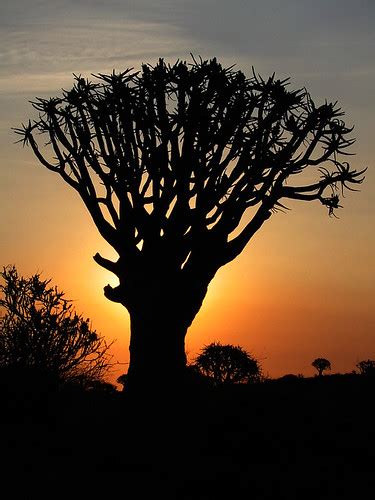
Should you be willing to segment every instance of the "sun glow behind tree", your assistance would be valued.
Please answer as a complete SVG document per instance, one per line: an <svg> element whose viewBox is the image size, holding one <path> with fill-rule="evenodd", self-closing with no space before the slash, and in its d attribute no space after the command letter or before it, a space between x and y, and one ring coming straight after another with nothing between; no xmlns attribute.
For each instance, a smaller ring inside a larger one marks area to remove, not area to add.
<svg viewBox="0 0 375 500"><path fill-rule="evenodd" d="M284 200L317 201L327 207L330 215L339 207L339 192L363 181L363 171L357 171L339 157L352 145L351 131L340 118L343 114L334 102L316 106L305 89L293 91L287 89L288 82L271 76L267 81L256 75L247 80L241 72L224 68L214 60L166 65L162 59L155 67L144 65L140 75L129 70L118 74L99 75L99 84L77 77L75 86L60 97L33 101L40 118L17 130L25 144L30 144L38 160L50 170L56 172L79 193L101 235L117 252L119 259L115 262L96 254L96 262L119 277L119 286L105 286L106 297L125 306L131 315L132 326L130 378L148 380L155 369L155 351L163 360L167 376L182 369L185 363L184 342L186 331L200 308L210 282L219 268L236 258L256 232L276 211L285 209ZM36 132L48 135L49 143L46 152L40 148ZM313 180L301 173L315 174ZM242 228L241 221L249 216ZM290 182L297 175L298 182Z"/></svg>

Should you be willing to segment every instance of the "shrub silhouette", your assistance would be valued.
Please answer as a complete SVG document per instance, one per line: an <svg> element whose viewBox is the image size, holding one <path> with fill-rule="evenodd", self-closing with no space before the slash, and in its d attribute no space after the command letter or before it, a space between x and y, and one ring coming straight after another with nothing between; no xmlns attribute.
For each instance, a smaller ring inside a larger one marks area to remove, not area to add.
<svg viewBox="0 0 375 500"><path fill-rule="evenodd" d="M40 275L36 274L28 278L21 277L14 266L7 266L0 274L3 281L0 285L1 296L0 305L6 312L0 319L0 367L4 373L10 373L24 383L33 376L37 384L47 380L59 383L75 382L84 386L102 380L110 365L109 344L91 328L89 320L74 312L71 301L64 298L64 293L49 284L51 280L42 280Z"/></svg>
<svg viewBox="0 0 375 500"><path fill-rule="evenodd" d="M226 384L241 383L247 383L260 380L261 376L261 369L258 361L240 346L234 346L229 344L223 345L219 342L214 342L204 347L195 360L195 364L201 373L211 379L217 386Z"/></svg>
<svg viewBox="0 0 375 500"><path fill-rule="evenodd" d="M315 104L306 90L288 90L288 80L277 80L274 75L266 80L255 74L249 79L240 71L222 67L216 59L195 61L190 64L180 61L168 66L162 59L154 66L144 64L139 72L128 69L122 72L96 76L93 82L76 75L73 88L49 99L37 98L32 104L39 114L38 118L15 130L24 145L30 145L38 161L48 169L60 175L67 184L78 192L103 238L115 249L119 257L116 263L96 253L94 261L118 277L119 285L113 288L108 284L104 289L105 296L127 308L131 321L129 384L148 387L152 381L176 382L184 376L186 363L185 336L205 297L209 284L219 269L237 257L253 236L276 211L284 209L285 200L317 201L327 208L331 216L340 206L339 196L342 190L363 182L363 171L353 170L341 156L352 145L351 130L342 120L343 112L335 103Z"/></svg>
<svg viewBox="0 0 375 500"><path fill-rule="evenodd" d="M330 361L324 358L317 358L312 362L312 366L317 370L319 376L323 376L322 375L325 370L331 370L331 365Z"/></svg>
<svg viewBox="0 0 375 500"><path fill-rule="evenodd" d="M360 374L362 375L371 376L375 376L375 360L367 359L369 360L363 360L357 363L356 366L358 369Z"/></svg>

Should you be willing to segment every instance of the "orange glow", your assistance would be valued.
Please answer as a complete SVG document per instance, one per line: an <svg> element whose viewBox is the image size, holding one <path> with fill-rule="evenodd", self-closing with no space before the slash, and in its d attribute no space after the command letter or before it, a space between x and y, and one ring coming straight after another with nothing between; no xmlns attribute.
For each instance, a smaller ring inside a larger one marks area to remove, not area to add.
<svg viewBox="0 0 375 500"><path fill-rule="evenodd" d="M220 41L214 24L215 12L205 12L210 25L200 33L181 28L196 19L196 15L185 16L183 25L175 25L172 17L161 23L133 20L128 12L120 19L101 19L94 23L79 11L65 19L49 17L52 10L45 9L30 22L23 18L24 7L7 24L4 16L2 95L2 112L0 123L1 176L0 181L0 265L15 264L20 274L27 276L39 271L66 292L66 297L75 301L76 310L92 320L93 327L112 341L115 360L121 363L112 376L113 381L128 368L129 315L121 305L109 302L103 295L103 287L108 283L116 285L115 277L98 266L91 257L97 252L108 258L114 258L113 251L102 241L79 196L56 175L39 165L29 149L14 145L15 137L11 129L33 115L28 99L59 94L61 87L71 87L73 72L88 75L139 66L143 62L155 63L158 58L189 60L189 51L207 57L218 56L226 66L234 63L250 77L252 64L264 77L275 72L281 78L291 76L294 88L306 86L319 101L339 99L347 115L344 120L355 125L357 155L348 159L356 169L370 166L360 193L348 193L343 202L344 210L337 211L340 219L330 219L321 204L290 203L291 212L274 214L259 231L239 258L219 271L210 285L206 299L187 335L186 344L189 359L193 359L205 344L215 341L240 345L260 359L265 372L274 377L287 373L314 374L310 361L319 356L331 360L332 372L350 372L361 359L375 358L375 231L375 172L373 168L374 119L373 90L373 51L369 44L372 36L356 26L351 16L348 37L343 37L339 22L326 22L330 30L316 43L315 31L325 28L320 23L306 28L306 17L293 18L293 30L287 20L277 39L274 32L262 33L262 48L250 38L259 28L239 9L231 9L226 32L234 34ZM246 22L246 30L239 30L234 21L236 14L238 22ZM282 28L280 20L275 18L269 26ZM212 41L204 37L212 28ZM304 15L304 9L298 9L294 15ZM235 47L236 32L240 34Z"/></svg>
<svg viewBox="0 0 375 500"><path fill-rule="evenodd" d="M314 374L311 362L316 356L323 356L331 360L333 373L352 371L359 360L375 357L374 337L375 317L375 303L373 251L375 244L375 234L369 231L370 219L361 217L368 202L365 193L355 194L346 200L346 211L341 211L339 220L328 218L322 207L297 204L289 214L275 214L257 234L239 258L220 270L211 283L203 305L188 333L186 340L187 356L191 361L204 345L217 340L242 346L260 359L265 372L272 376L293 373ZM129 315L121 305L112 303L103 296L103 287L108 283L115 286L116 278L93 261L92 256L97 252L108 258L115 258L114 252L100 237L77 195L65 186L63 182L37 165L28 165L36 174L34 178L26 177L25 194L17 202L18 218L10 211L10 220L16 222L6 226L6 241L13 241L12 245L3 245L1 260L4 265L14 263L21 274L28 275L40 271L45 278L50 277L75 303L76 310L91 319L93 327L106 336L109 341L116 340L112 350L115 359L119 363L111 377L112 381L127 370L129 335ZM19 184L11 189L20 189Z"/></svg>
<svg viewBox="0 0 375 500"><path fill-rule="evenodd" d="M260 231L238 259L219 271L210 285L206 299L187 335L186 342L188 357L191 361L204 345L216 340L240 345L251 352L261 360L265 372L272 376L293 373L313 374L312 359L321 355L331 360L333 372L352 371L359 359L375 358L373 336L375 321L373 263L371 256L371 246L356 243L368 237L366 227L357 215L342 212L342 220L330 220L319 206L308 207L302 204L286 215L277 213ZM93 224L77 196L55 178L51 178L51 187L56 190L55 199L58 205L52 212L43 202L38 205L35 200L43 194L43 183L32 186L32 196L19 202L20 210L24 205L25 223L13 238L19 243L16 247L4 248L2 259L4 264L16 263L20 273L28 275L40 270L44 277L50 277L75 303L76 310L92 320L93 327L106 336L108 341L117 340L111 349L118 364L111 378L112 382L128 369L129 315L121 305L112 303L104 297L102 289L108 283L115 286L116 278L93 261L92 256L97 252L109 258L115 258L113 250L101 240ZM356 237L348 239L347 232L350 227ZM27 253L22 241L28 241ZM30 208L33 203L41 209ZM43 213L43 225L39 219Z"/></svg>

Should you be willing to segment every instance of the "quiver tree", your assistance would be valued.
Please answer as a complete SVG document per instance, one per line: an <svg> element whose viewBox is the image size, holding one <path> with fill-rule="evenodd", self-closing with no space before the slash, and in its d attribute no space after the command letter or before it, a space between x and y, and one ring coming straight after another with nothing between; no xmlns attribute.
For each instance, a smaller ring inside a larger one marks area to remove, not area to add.
<svg viewBox="0 0 375 500"><path fill-rule="evenodd" d="M312 362L312 366L317 370L318 374L318 376L322 376L324 371L329 370L331 370L331 365L330 361L325 358L317 358Z"/></svg>
<svg viewBox="0 0 375 500"><path fill-rule="evenodd" d="M275 211L285 208L285 200L319 201L332 215L339 206L339 192L363 181L363 171L356 171L340 159L354 140L350 136L350 130L341 119L343 114L336 104L326 103L316 106L306 90L289 90L287 80L280 81L273 76L266 80L254 74L250 79L232 68L224 68L214 59L207 61L193 61L191 65L181 61L169 66L161 59L156 66L144 65L139 73L129 69L121 73L99 74L93 82L76 75L73 88L51 99L38 98L31 103L39 113L38 118L16 130L24 144L30 145L40 163L61 176L63 180L78 192L102 236L117 252L119 260L111 261L97 253L94 258L97 263L118 276L118 287L105 286L105 297L126 306L131 319L129 383L155 381L155 375L178 379L185 366L184 339L188 328L200 308L210 282L219 268L238 256L254 234Z"/></svg>
<svg viewBox="0 0 375 500"><path fill-rule="evenodd" d="M259 362L242 347L228 344L224 345L219 342L214 342L204 347L195 360L195 365L202 374L212 380L215 385L219 386L238 383L247 383L259 381L262 374Z"/></svg>

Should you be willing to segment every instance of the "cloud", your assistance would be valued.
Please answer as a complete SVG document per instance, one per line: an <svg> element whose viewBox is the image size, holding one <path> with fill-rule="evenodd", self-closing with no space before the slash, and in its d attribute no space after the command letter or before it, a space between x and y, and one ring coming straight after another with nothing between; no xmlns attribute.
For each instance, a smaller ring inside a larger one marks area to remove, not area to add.
<svg viewBox="0 0 375 500"><path fill-rule="evenodd" d="M141 62L155 62L160 56L173 61L194 49L195 43L188 39L184 29L177 23L183 7L183 2L162 1L153 3L145 0L129 1L109 0L105 2L81 0L39 0L32 2L25 0L13 0L2 7L0 46L0 87L3 94L29 92L47 92L54 91L70 82L72 72L88 75L97 72L106 72L131 66L139 67Z"/></svg>
<svg viewBox="0 0 375 500"><path fill-rule="evenodd" d="M178 59L190 59L190 51L205 58L216 56L225 66L234 64L250 76L252 66L265 77L274 72L281 78L291 76L293 86L306 86L320 98L341 98L345 91L340 89L339 82L352 92L353 100L362 100L353 88L354 82L364 96L369 95L369 83L374 73L373 55L375 46L374 24L375 2L368 0L315 0L262 0L157 0L34 0L13 0L2 6L0 49L0 87L3 94L25 93L31 96L58 92L60 88L70 86L73 72L85 75L133 66L138 68L141 62L155 62L160 56L172 62Z"/></svg>
<svg viewBox="0 0 375 500"><path fill-rule="evenodd" d="M351 69L372 65L375 39L373 29L375 18L375 3L370 0L315 0L265 0L261 2L253 0L127 0L42 0L31 2L24 0L14 0L4 5L1 21L3 34L0 47L8 51L5 55L5 69L16 71L17 66L32 71L33 66L43 65L49 72L74 68L90 68L117 63L128 60L138 62L162 56L173 58L188 56L190 52L207 57L216 56L231 63L238 62L248 68L253 64L262 64L266 71L271 70L304 73L308 63L314 72L327 72L345 69L350 58Z"/></svg>
<svg viewBox="0 0 375 500"><path fill-rule="evenodd" d="M72 72L87 75L97 72L106 72L132 66L138 66L140 62L156 61L159 57L176 58L186 43L176 27L171 27L166 31L161 30L159 24L140 21L130 21L110 24L92 23L88 26L76 21L68 25L56 26L40 24L37 30L32 28L14 29L8 28L8 32L3 34L0 44L0 86L3 92L48 91L65 85L71 78Z"/></svg>

